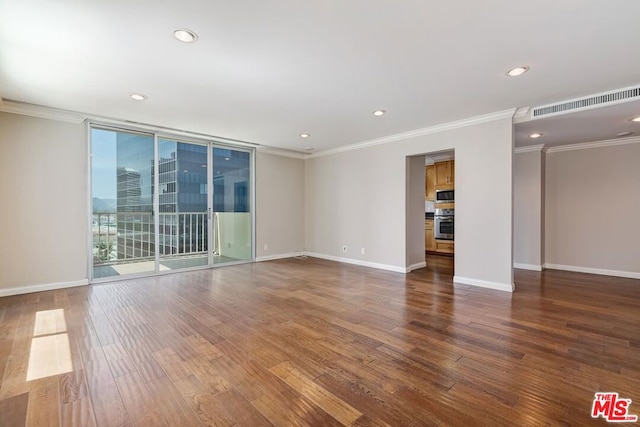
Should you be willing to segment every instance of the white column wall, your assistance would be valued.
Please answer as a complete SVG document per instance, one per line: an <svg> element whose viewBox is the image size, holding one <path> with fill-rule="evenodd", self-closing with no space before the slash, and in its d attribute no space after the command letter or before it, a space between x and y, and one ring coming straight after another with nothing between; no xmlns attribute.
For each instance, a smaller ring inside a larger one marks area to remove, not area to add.
<svg viewBox="0 0 640 427"><path fill-rule="evenodd" d="M0 295L19 293L25 287L36 290L86 284L88 275L87 232L87 144L84 125L51 120L0 112L0 200L2 205L0 212Z"/></svg>
<svg viewBox="0 0 640 427"><path fill-rule="evenodd" d="M284 257L304 251L304 160L265 153L258 151L256 157L256 256L258 260L263 260Z"/></svg>
<svg viewBox="0 0 640 427"><path fill-rule="evenodd" d="M544 263L543 229L544 225L544 152L540 149L532 151L516 153L514 159L514 262L516 267L533 270L541 271Z"/></svg>

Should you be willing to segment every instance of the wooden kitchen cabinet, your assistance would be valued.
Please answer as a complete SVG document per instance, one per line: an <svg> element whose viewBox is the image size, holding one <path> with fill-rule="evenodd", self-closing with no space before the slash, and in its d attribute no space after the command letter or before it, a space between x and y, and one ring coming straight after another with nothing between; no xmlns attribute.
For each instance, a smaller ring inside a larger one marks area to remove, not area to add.
<svg viewBox="0 0 640 427"><path fill-rule="evenodd" d="M435 187L436 173L435 166L431 165L432 166L426 166L425 183L425 199L433 201L435 200Z"/></svg>
<svg viewBox="0 0 640 427"><path fill-rule="evenodd" d="M436 251L436 242L434 236L434 220L425 220L425 247L426 251Z"/></svg>
<svg viewBox="0 0 640 427"><path fill-rule="evenodd" d="M435 162L435 183L436 187L449 188L453 188L455 183L455 160L448 160L450 161Z"/></svg>
<svg viewBox="0 0 640 427"><path fill-rule="evenodd" d="M454 241L435 240L436 250L436 252L452 254L454 253Z"/></svg>

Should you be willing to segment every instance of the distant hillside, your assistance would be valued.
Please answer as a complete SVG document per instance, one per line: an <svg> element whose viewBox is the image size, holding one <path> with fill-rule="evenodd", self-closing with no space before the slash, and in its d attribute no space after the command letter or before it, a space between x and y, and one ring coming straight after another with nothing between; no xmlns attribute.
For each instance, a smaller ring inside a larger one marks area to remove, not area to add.
<svg viewBox="0 0 640 427"><path fill-rule="evenodd" d="M115 213L117 209L117 199L107 199L93 198L93 211L103 213Z"/></svg>

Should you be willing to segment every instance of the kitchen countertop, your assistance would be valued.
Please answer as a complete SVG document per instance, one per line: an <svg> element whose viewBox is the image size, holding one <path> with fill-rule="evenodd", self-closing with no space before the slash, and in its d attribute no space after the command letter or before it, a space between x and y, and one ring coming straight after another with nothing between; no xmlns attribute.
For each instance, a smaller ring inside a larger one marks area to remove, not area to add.
<svg viewBox="0 0 640 427"><path fill-rule="evenodd" d="M425 220L430 220L434 219L434 213L432 212L425 212Z"/></svg>

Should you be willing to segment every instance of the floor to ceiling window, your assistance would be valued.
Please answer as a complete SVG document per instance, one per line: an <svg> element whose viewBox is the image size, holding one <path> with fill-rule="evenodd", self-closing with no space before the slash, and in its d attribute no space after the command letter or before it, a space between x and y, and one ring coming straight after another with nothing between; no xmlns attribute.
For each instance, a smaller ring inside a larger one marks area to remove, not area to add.
<svg viewBox="0 0 640 427"><path fill-rule="evenodd" d="M92 217L91 234L92 278L97 279L126 275L146 275L156 272L248 261L253 259L252 180L252 150L220 145L214 142L190 142L149 134L92 125L90 134L91 156L91 211Z"/></svg>

